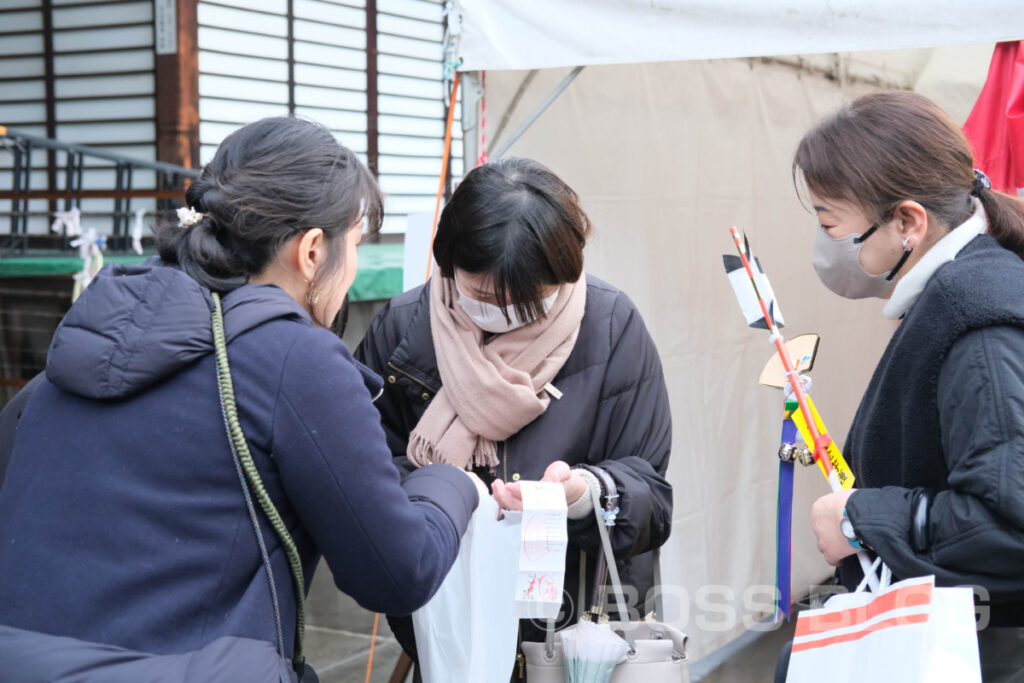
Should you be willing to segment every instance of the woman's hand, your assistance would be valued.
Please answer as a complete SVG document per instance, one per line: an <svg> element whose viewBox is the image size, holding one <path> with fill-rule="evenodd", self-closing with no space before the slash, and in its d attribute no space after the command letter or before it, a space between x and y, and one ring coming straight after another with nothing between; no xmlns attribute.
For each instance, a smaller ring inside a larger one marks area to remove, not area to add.
<svg viewBox="0 0 1024 683"><path fill-rule="evenodd" d="M817 500L812 506L811 517L812 529L816 537L818 550L822 553L826 561L833 566L838 566L844 558L857 552L841 530L840 525L848 498L854 493L854 489L847 489L825 495Z"/></svg>
<svg viewBox="0 0 1024 683"><path fill-rule="evenodd" d="M570 468L568 464L563 461L555 461L548 466L541 481L557 482L563 485L565 492L567 506L573 504L588 492L588 486L577 470Z"/></svg>
<svg viewBox="0 0 1024 683"><path fill-rule="evenodd" d="M523 510L523 505L521 492L521 488L518 483L506 484L500 479L495 479L491 487L493 496L499 507L499 515L501 510Z"/></svg>
<svg viewBox="0 0 1024 683"><path fill-rule="evenodd" d="M540 481L562 484L565 491L567 505L573 504L586 493L588 489L587 484L579 474L563 461L555 461L549 465ZM508 484L497 478L492 485L493 494L500 508L508 510L523 510L521 487L519 483Z"/></svg>

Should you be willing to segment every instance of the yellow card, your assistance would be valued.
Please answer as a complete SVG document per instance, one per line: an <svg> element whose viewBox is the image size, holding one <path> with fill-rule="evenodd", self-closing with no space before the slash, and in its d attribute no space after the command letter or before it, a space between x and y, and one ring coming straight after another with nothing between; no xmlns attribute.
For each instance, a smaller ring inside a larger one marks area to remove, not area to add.
<svg viewBox="0 0 1024 683"><path fill-rule="evenodd" d="M820 435L827 438L828 442L826 449L833 468L843 489L851 489L854 484L854 476L836 444L827 433L827 429L822 420L811 398L807 395L807 400L815 422L816 429ZM802 412L798 409L792 412L792 418L801 436L808 447L813 448L813 441ZM824 475L825 471L823 463L817 462L819 467Z"/></svg>

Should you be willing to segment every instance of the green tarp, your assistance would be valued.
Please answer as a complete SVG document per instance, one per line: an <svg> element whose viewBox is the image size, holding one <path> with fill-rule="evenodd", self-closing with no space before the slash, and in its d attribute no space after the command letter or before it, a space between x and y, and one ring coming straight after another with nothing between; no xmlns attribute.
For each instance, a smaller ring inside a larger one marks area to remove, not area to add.
<svg viewBox="0 0 1024 683"><path fill-rule="evenodd" d="M359 247L359 267L356 279L350 290L350 300L354 302L389 299L402 292L403 244L366 244ZM59 276L69 276L81 270L83 266L82 258L67 256L38 256L17 256L0 259L0 278ZM133 256L104 255L104 263L140 263L150 255Z"/></svg>

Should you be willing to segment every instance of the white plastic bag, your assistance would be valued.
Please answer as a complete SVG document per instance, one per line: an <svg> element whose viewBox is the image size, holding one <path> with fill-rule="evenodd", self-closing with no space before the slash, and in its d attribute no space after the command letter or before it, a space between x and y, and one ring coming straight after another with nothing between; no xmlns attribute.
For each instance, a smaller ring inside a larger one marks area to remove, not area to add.
<svg viewBox="0 0 1024 683"><path fill-rule="evenodd" d="M799 615L786 683L816 683L827 680L831 683L854 683L864 681L878 683L981 683L979 656L975 628L973 593L970 588L940 588L934 586L934 576L906 580L881 588L878 593L858 592L833 596L822 609L808 610Z"/></svg>
<svg viewBox="0 0 1024 683"><path fill-rule="evenodd" d="M507 683L515 661L518 623L514 588L516 581L521 533L521 513L507 513L499 522L497 503L490 496L482 496L462 541L458 558L437 593L428 604L413 614L420 670L424 683Z"/></svg>

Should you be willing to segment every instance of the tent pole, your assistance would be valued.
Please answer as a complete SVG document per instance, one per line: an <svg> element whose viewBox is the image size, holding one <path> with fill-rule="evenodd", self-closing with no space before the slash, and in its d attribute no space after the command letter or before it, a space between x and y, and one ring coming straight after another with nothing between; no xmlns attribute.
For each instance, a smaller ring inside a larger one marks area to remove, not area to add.
<svg viewBox="0 0 1024 683"><path fill-rule="evenodd" d="M529 71L520 84L502 117L492 136L492 138L487 150L488 156L492 154L497 147L501 137L514 112L521 100L526 90L538 73L539 69L534 69Z"/></svg>
<svg viewBox="0 0 1024 683"><path fill-rule="evenodd" d="M463 148L463 176L473 169L479 156L480 126L481 121L480 102L482 94L482 90L479 71L462 72L462 104L461 121Z"/></svg>
<svg viewBox="0 0 1024 683"><path fill-rule="evenodd" d="M565 90L579 74L584 68L584 66L576 66L568 75L512 135L509 140L502 144L498 151L493 155L493 159L500 159L508 150L530 127Z"/></svg>

